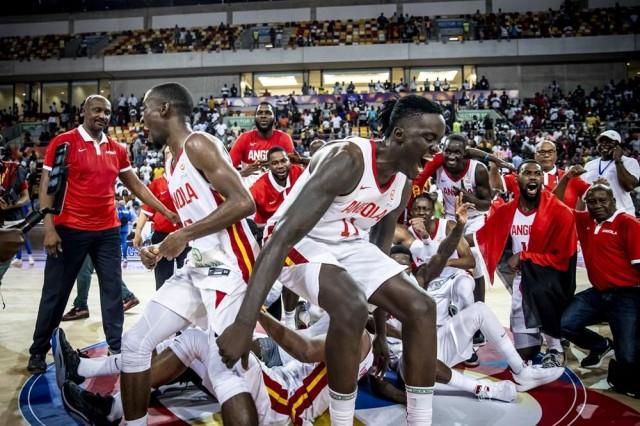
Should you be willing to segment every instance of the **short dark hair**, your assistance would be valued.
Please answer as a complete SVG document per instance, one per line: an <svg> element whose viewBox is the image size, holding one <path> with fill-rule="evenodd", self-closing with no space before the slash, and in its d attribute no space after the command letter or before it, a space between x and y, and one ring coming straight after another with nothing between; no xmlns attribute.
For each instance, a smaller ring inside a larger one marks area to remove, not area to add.
<svg viewBox="0 0 640 426"><path fill-rule="evenodd" d="M415 198L413 204L419 200L426 200L430 202L434 205L435 205L438 196L437 193L433 192L423 192Z"/></svg>
<svg viewBox="0 0 640 426"><path fill-rule="evenodd" d="M468 138L463 134L457 133L456 133L449 135L447 138L447 143L453 141L457 141L463 144L463 148L466 148L468 142Z"/></svg>
<svg viewBox="0 0 640 426"><path fill-rule="evenodd" d="M382 134L386 137L388 137L401 119L414 115L429 114L442 114L442 108L437 104L424 97L413 95L408 95L400 98L385 101L382 107L379 118L381 125Z"/></svg>
<svg viewBox="0 0 640 426"><path fill-rule="evenodd" d="M185 117L190 116L191 112L194 109L192 96L186 87L178 83L172 82L164 83L153 87L149 92L149 96L154 96L160 98L163 102L168 102L177 113Z"/></svg>
<svg viewBox="0 0 640 426"><path fill-rule="evenodd" d="M271 148L270 148L267 153L267 160L270 160L271 155L277 152L281 152L287 155L286 151L283 147L279 146L275 146Z"/></svg>
<svg viewBox="0 0 640 426"><path fill-rule="evenodd" d="M537 165L541 167L540 163L536 160L534 159L526 159L520 164L517 170L518 175L519 174L523 167L528 164L533 164Z"/></svg>
<svg viewBox="0 0 640 426"><path fill-rule="evenodd" d="M390 255L397 254L401 254L408 255L412 259L412 255L410 250L404 246L399 244L396 244L391 247L390 251Z"/></svg>

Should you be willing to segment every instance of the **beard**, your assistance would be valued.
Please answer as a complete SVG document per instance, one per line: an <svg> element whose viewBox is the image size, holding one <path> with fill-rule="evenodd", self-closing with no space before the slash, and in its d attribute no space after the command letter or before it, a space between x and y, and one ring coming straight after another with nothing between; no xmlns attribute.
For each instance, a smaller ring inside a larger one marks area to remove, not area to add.
<svg viewBox="0 0 640 426"><path fill-rule="evenodd" d="M260 133L266 133L270 131L273 127L275 120L276 119L273 119L269 121L269 122L266 126L262 126L258 120L254 120L254 123L257 129Z"/></svg>
<svg viewBox="0 0 640 426"><path fill-rule="evenodd" d="M521 185L520 188L520 193L522 197L526 200L530 202L537 202L540 198L542 189L542 185L538 185L535 195L530 195L527 190L527 186L522 187Z"/></svg>

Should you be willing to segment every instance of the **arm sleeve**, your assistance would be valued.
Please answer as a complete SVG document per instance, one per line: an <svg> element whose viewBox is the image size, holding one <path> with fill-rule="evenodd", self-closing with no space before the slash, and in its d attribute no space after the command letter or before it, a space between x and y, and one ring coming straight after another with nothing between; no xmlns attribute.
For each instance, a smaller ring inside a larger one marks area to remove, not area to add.
<svg viewBox="0 0 640 426"><path fill-rule="evenodd" d="M127 171L131 169L131 166L127 150L123 147L121 145L117 144L119 167L119 172L121 173Z"/></svg>
<svg viewBox="0 0 640 426"><path fill-rule="evenodd" d="M294 152L295 148L291 137L289 134L283 132L282 143L283 147L286 151L289 154L293 152Z"/></svg>
<svg viewBox="0 0 640 426"><path fill-rule="evenodd" d="M48 146L45 155L43 163L43 169L50 171L52 169L55 158L55 152L57 148L61 143L61 139L57 136Z"/></svg>
<svg viewBox="0 0 640 426"><path fill-rule="evenodd" d="M245 142L246 138L244 137L244 133L237 138L235 142L232 146L230 152L232 163L234 167L238 167L241 165Z"/></svg>
<svg viewBox="0 0 640 426"><path fill-rule="evenodd" d="M626 170L631 174L637 179L640 179L640 165L636 159L627 157L623 157L623 164Z"/></svg>
<svg viewBox="0 0 640 426"><path fill-rule="evenodd" d="M622 238L625 251L629 257L631 264L636 265L640 264L640 244L638 244L637 237L640 233L640 220L631 217L627 218L625 216L625 226L623 227Z"/></svg>
<svg viewBox="0 0 640 426"><path fill-rule="evenodd" d="M437 153L433 158L433 159L426 164L422 172L414 179L413 184L413 188L417 187L421 192L427 180L436 173L437 169L444 163L444 157L442 153Z"/></svg>

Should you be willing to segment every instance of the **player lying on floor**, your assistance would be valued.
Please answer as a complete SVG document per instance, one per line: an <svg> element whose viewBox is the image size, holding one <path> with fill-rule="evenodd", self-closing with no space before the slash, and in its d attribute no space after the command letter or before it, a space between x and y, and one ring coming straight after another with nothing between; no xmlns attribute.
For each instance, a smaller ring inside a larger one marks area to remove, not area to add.
<svg viewBox="0 0 640 426"><path fill-rule="evenodd" d="M557 380L565 370L561 367L543 368L525 363L515 349L505 330L491 309L482 302L477 302L460 311L448 308L452 303L452 291L447 291L446 286L454 285L452 280L439 278L429 281L426 286L421 283L437 304L437 359L448 367L452 367L468 359L473 352L473 336L480 329L488 342L494 344L498 352L505 357L511 370L515 385L512 381L491 382L475 379L453 370L447 375L445 370L438 368L438 383L446 383L457 389L470 392L481 398L490 398L510 402L514 400L516 391L526 391ZM402 339L401 325L393 319L387 321L387 334L391 351L392 368L402 377L404 369L402 363ZM378 381L377 388L385 396L397 402L405 403L405 394L389 383ZM392 257L400 263L411 266L411 258L408 252L400 253L392 248ZM446 247L440 246L434 255L448 260ZM428 263L427 268L442 260L435 259L425 259Z"/></svg>

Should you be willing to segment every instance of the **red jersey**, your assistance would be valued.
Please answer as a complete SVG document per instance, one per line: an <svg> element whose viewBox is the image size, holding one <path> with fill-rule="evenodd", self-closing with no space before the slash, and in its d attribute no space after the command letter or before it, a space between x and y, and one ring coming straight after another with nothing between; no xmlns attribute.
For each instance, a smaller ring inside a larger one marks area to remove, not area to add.
<svg viewBox="0 0 640 426"><path fill-rule="evenodd" d="M291 165L285 186L283 187L278 184L273 177L271 172L265 173L251 186L250 190L254 199L256 206L255 223L260 225L266 223L268 219L272 216L284 200L285 196L289 193L292 187L303 172L304 168L298 165Z"/></svg>
<svg viewBox="0 0 640 426"><path fill-rule="evenodd" d="M61 214L54 217L54 224L81 230L98 231L121 226L115 209L115 185L118 175L131 169L127 151L118 143L103 133L101 141L96 144L82 125L75 129L61 134L54 138L48 146L44 160L43 169L51 171L55 157L55 151L60 144L69 144L67 160L68 172L67 186L63 204Z"/></svg>
<svg viewBox="0 0 640 426"><path fill-rule="evenodd" d="M640 245L636 239L640 233L640 221L622 210L618 210L607 220L599 224L594 221L588 212L574 211L578 236L580 242L589 279L592 285L599 290L607 290L618 287L627 287L640 286Z"/></svg>
<svg viewBox="0 0 640 426"><path fill-rule="evenodd" d="M167 179L163 176L160 176L152 181L149 185L148 188L159 201L172 212L177 213L169 191ZM166 218L163 214L159 213L154 209L146 204L142 206L142 211L154 224L154 231L165 233L170 233L180 228L181 224L174 224Z"/></svg>
<svg viewBox="0 0 640 426"><path fill-rule="evenodd" d="M267 161L267 152L272 148L276 146L283 147L288 154L294 152L294 145L290 136L286 133L279 130L273 130L273 134L267 139L262 138L257 129L254 129L241 134L237 139L230 150L230 154L234 167L239 167L244 164L251 164L257 161L262 162Z"/></svg>

